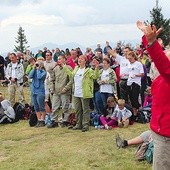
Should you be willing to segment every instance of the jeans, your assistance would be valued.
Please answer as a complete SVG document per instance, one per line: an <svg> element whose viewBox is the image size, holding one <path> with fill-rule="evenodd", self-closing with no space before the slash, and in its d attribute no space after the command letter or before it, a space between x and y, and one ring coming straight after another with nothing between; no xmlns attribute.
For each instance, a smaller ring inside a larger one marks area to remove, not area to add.
<svg viewBox="0 0 170 170"><path fill-rule="evenodd" d="M105 93L101 92L101 97L103 104L104 108L108 107L107 106L107 98L111 96L113 96L113 94L109 93Z"/></svg>
<svg viewBox="0 0 170 170"><path fill-rule="evenodd" d="M94 96L93 100L95 109L97 112L97 114L102 114L102 112L104 108L101 96L101 93L98 91L97 90L94 94Z"/></svg>
<svg viewBox="0 0 170 170"><path fill-rule="evenodd" d="M32 94L33 103L35 111L38 112L45 112L45 94L44 94L38 93L40 94Z"/></svg>

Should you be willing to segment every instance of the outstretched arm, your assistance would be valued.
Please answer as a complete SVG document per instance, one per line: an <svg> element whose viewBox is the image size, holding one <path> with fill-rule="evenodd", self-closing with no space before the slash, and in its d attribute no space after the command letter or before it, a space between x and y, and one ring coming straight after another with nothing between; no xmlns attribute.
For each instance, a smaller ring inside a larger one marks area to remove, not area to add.
<svg viewBox="0 0 170 170"><path fill-rule="evenodd" d="M142 39L145 46L152 60L155 64L156 67L161 75L167 80L169 80L170 78L170 61L162 49L161 45L159 43L156 39L159 34L162 30L162 28L160 28L157 30L155 25L146 25L143 23L139 21L137 21L137 26L144 34L143 38Z"/></svg>

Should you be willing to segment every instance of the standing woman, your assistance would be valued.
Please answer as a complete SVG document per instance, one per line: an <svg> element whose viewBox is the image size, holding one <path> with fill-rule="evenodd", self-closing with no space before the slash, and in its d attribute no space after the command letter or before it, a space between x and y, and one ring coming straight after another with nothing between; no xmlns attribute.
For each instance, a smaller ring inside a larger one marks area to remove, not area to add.
<svg viewBox="0 0 170 170"><path fill-rule="evenodd" d="M45 84L46 72L44 67L44 63L40 60L36 62L33 69L29 74L29 78L32 79L31 88L31 92L34 108L35 109L38 121L36 127L41 127L45 126L45 114L46 116L45 109Z"/></svg>
<svg viewBox="0 0 170 170"><path fill-rule="evenodd" d="M100 86L100 91L103 104L105 110L107 106L107 98L111 96L117 97L113 95L116 94L117 96L116 91L116 82L117 78L114 70L110 68L110 59L108 58L104 58L103 61L103 69L101 69L100 74L100 79L99 77L98 82Z"/></svg>
<svg viewBox="0 0 170 170"><path fill-rule="evenodd" d="M128 67L128 70L129 76L127 81L128 91L129 98L132 106L134 115L135 117L137 116L137 112L140 106L139 99L140 90L141 84L141 77L145 76L144 75L144 71L142 63L138 61L138 59L135 53L135 52L132 51L128 53L128 59L130 63Z"/></svg>
<svg viewBox="0 0 170 170"><path fill-rule="evenodd" d="M98 61L96 61L95 66L95 70L93 70L90 68L86 67L87 58L85 55L81 55L78 59L78 64L72 72L68 69L66 65L63 66L64 69L67 74L71 77L73 77L73 102L77 118L77 122L75 127L73 127L73 130L76 130L81 129L83 133L89 130L90 113L89 104L90 100L93 96L93 79L97 79L99 76L99 65Z"/></svg>

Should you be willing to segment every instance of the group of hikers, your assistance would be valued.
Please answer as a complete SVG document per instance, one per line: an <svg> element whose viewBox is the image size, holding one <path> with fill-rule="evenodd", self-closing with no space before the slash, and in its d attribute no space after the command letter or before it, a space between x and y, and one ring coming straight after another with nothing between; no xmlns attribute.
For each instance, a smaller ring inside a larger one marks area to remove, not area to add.
<svg viewBox="0 0 170 170"><path fill-rule="evenodd" d="M118 42L117 47L111 47L107 40L106 45L103 50L99 43L93 52L91 48L87 48L84 55L79 47L71 50L67 49L64 51L56 47L56 51L48 50L45 46L44 51L40 50L34 57L30 55L30 51L28 49L25 54L19 53L9 53L7 66L4 68L4 63L0 63L1 68L5 69L1 76L2 82L8 83L9 101L11 107L16 103L15 97L17 94L19 102L25 105L24 89L23 88L26 83L30 86L30 105L33 106L38 120L35 126L37 128L46 126L45 119L48 114L51 122L47 124L48 129L58 127L59 123L60 110L62 107L61 119L60 124L66 128L69 124L68 119L69 117L70 103L76 114L76 123L71 130L80 130L83 132L89 131L90 121L90 112L93 110L99 117L101 127L106 130L115 127L126 128L135 121L138 120L138 111L146 106L152 108L152 115L149 134L152 134L155 149L154 152L153 165L154 169L159 169L163 167L169 167L168 157L163 156L161 154L168 155L169 151L170 127L168 124L169 116L168 88L170 87L170 62L168 58L170 54L169 50L166 50L161 39L157 37L161 30L157 30L154 25L146 25L138 20L137 26L144 34L141 45L134 49L127 46L122 47ZM151 136L147 133L133 140L121 140L118 135L116 139L118 147L124 147L133 144L138 144L146 140L146 136ZM9 112L2 103L5 100L1 92L0 97L1 105L5 112ZM168 163L163 165L165 158ZM164 147L166 141L166 152ZM160 164L160 158L162 161Z"/></svg>

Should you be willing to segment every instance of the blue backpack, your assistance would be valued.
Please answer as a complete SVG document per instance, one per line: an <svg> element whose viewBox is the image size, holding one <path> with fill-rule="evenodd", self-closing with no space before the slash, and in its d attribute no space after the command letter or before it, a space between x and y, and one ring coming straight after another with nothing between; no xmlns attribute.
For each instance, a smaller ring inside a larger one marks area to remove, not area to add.
<svg viewBox="0 0 170 170"><path fill-rule="evenodd" d="M92 112L90 114L90 125L93 126L97 126L101 124L100 121L100 114L99 114Z"/></svg>

